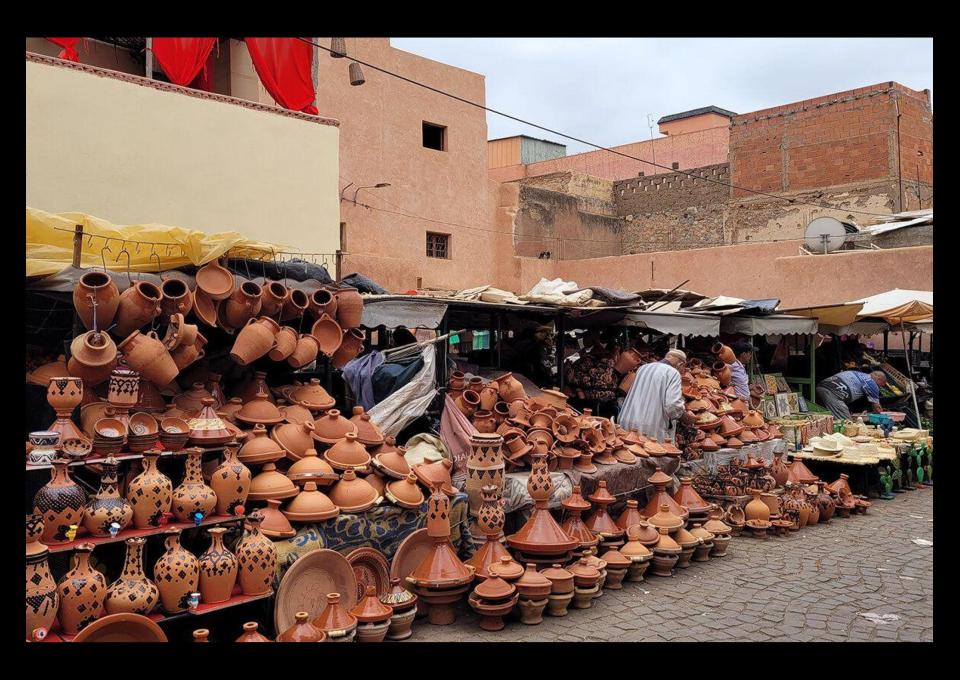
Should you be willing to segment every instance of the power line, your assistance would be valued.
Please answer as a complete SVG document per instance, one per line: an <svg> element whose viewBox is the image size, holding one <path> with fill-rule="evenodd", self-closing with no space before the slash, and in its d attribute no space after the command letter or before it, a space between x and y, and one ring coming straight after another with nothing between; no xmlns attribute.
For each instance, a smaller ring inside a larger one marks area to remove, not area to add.
<svg viewBox="0 0 960 680"><path fill-rule="evenodd" d="M428 90L483 110L576 142L659 168L709 182L786 202L792 205L804 205L829 210L838 210L835 207L798 200L736 185L700 175L680 169L676 169L640 158L537 124L472 101L361 60L351 55L346 55L354 62ZM846 212L879 217L888 217L889 215L852 209L847 209ZM305 38L297 37L297 39L331 53L331 49Z"/></svg>

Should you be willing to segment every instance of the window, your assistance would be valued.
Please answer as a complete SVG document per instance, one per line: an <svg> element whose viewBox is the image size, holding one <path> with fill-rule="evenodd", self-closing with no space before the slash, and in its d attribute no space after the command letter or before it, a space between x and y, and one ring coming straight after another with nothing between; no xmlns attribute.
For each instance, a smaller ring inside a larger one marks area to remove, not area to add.
<svg viewBox="0 0 960 680"><path fill-rule="evenodd" d="M442 151L446 151L446 127L430 123L423 121L422 128L423 147Z"/></svg>
<svg viewBox="0 0 960 680"><path fill-rule="evenodd" d="M426 257L449 259L450 257L449 241L450 235L441 233L427 232L426 237Z"/></svg>

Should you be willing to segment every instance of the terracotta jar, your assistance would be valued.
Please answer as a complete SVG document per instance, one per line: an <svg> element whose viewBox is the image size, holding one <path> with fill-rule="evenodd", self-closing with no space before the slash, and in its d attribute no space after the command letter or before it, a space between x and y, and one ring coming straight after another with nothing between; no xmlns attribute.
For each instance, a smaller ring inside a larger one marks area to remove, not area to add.
<svg viewBox="0 0 960 680"><path fill-rule="evenodd" d="M835 511L836 505L831 495L826 489L826 484L821 481L817 482L818 489L817 504L818 502L820 512L819 521L823 523L829 522Z"/></svg>
<svg viewBox="0 0 960 680"><path fill-rule="evenodd" d="M285 643L314 642L322 642L326 640L326 633L315 626L310 621L310 614L307 612L297 612L295 615L295 623L289 628L278 636L276 641Z"/></svg>
<svg viewBox="0 0 960 680"><path fill-rule="evenodd" d="M155 332L151 331L145 335L135 329L118 345L118 349L123 352L126 363L133 369L141 373L143 377L162 387L168 385L179 374L179 370L174 360Z"/></svg>
<svg viewBox="0 0 960 680"><path fill-rule="evenodd" d="M470 436L470 444L471 448L466 462L467 472L467 477L465 489L468 495L470 515L476 515L480 508L482 500L481 495L482 486L491 485L495 487L499 495L502 491L504 486L504 460L502 450L503 438L498 434L482 433Z"/></svg>
<svg viewBox="0 0 960 680"><path fill-rule="evenodd" d="M83 517L83 526L94 536L103 537L111 535L110 526L114 523L120 524L120 531L130 525L133 518L133 510L131 506L118 492L118 484L117 469L120 462L111 457L102 462L102 471L98 493L88 501L84 508Z"/></svg>
<svg viewBox="0 0 960 680"><path fill-rule="evenodd" d="M199 557L200 576L199 585L202 601L206 604L222 602L230 598L237 579L239 564L236 556L223 545L223 534L228 530L223 527L214 527L206 531L212 538L211 546Z"/></svg>
<svg viewBox="0 0 960 680"><path fill-rule="evenodd" d="M315 336L308 334L301 334L292 353L287 359L287 364L294 368L301 368L315 361L321 348L319 343Z"/></svg>
<svg viewBox="0 0 960 680"><path fill-rule="evenodd" d="M261 314L268 316L276 316L281 310L283 305L290 293L288 289L279 281L264 281L262 288L262 295Z"/></svg>
<svg viewBox="0 0 960 680"><path fill-rule="evenodd" d="M195 277L197 288L214 301L220 301L230 296L234 289L235 283L235 278L232 272L220 264L217 260L212 260L197 271Z"/></svg>
<svg viewBox="0 0 960 680"><path fill-rule="evenodd" d="M182 370L205 356L205 347L207 343L207 338L201 334L198 333L193 343L183 343L170 352L170 356L178 369Z"/></svg>
<svg viewBox="0 0 960 680"><path fill-rule="evenodd" d="M217 503L217 496L214 490L204 482L202 474L202 450L198 448L187 449L187 457L185 465L185 476L182 483L173 490L172 511L179 522L193 522L195 513L199 512L204 518L211 514Z"/></svg>
<svg viewBox="0 0 960 680"><path fill-rule="evenodd" d="M353 329L360 326L363 309L363 300L359 292L356 288L345 287L337 291L335 296L336 300L336 319L340 326L345 329Z"/></svg>
<svg viewBox="0 0 960 680"><path fill-rule="evenodd" d="M748 491L753 498L744 508L745 515L747 520L756 520L769 521L770 511L769 507L760 498L761 492L756 489L749 489Z"/></svg>
<svg viewBox="0 0 960 680"><path fill-rule="evenodd" d="M237 335L230 353L231 359L243 366L247 365L264 356L275 346L276 336L280 329L279 324L271 318L262 316L256 319L249 319Z"/></svg>
<svg viewBox="0 0 960 680"><path fill-rule="evenodd" d="M276 336L276 341L275 345L268 354L269 359L277 362L281 362L287 360L292 355L296 348L299 338L296 330L288 326L282 326Z"/></svg>
<svg viewBox="0 0 960 680"><path fill-rule="evenodd" d="M284 301L280 315L280 321L284 321L301 318L308 307L309 303L308 297L304 291L296 288L290 288L289 293Z"/></svg>
<svg viewBox="0 0 960 680"><path fill-rule="evenodd" d="M101 331L107 331L112 323L118 309L120 298L119 290L108 273L92 271L84 274L74 288L73 295L73 303L76 311L84 327L90 330L97 329ZM94 307L96 311L96 319L94 319Z"/></svg>
<svg viewBox="0 0 960 680"><path fill-rule="evenodd" d="M107 592L105 607L108 614L130 613L146 615L152 612L159 600L159 591L157 586L145 576L143 565L143 548L146 540L143 536L126 539L126 555L123 570L119 578L110 585Z"/></svg>
<svg viewBox="0 0 960 680"><path fill-rule="evenodd" d="M262 290L259 286L251 281L247 281L236 288L223 304L223 314L226 325L234 329L242 327L252 318L259 314L261 307Z"/></svg>
<svg viewBox="0 0 960 680"><path fill-rule="evenodd" d="M127 498L133 509L133 526L137 528L156 527L160 526L161 519L165 512L169 512L172 504L172 481L157 469L157 462L161 454L160 450L148 450L143 453L143 471L131 480L127 486Z"/></svg>
<svg viewBox="0 0 960 680"><path fill-rule="evenodd" d="M82 379L86 385L91 386L97 385L106 381L117 364L117 348L114 342L106 332L90 331L75 337L71 344L71 356L67 364L69 373Z"/></svg>
<svg viewBox="0 0 960 680"><path fill-rule="evenodd" d="M26 641L42 640L49 631L55 620L60 599L57 584L50 571L47 559L50 550L38 540L43 532L43 520L38 514L26 515L26 539L25 602L26 624L25 637ZM44 629L41 634L38 629Z"/></svg>
<svg viewBox="0 0 960 680"><path fill-rule="evenodd" d="M186 317L192 309L194 304L193 295L186 283L179 279L169 278L162 281L160 288L161 294L160 306L162 314L165 318L175 314L180 314Z"/></svg>
<svg viewBox="0 0 960 680"><path fill-rule="evenodd" d="M46 546L70 542L66 535L72 525L80 525L87 496L83 489L71 479L68 471L69 459L54 459L51 478L35 495L33 501L33 512L42 516L43 528L40 539Z"/></svg>
<svg viewBox="0 0 960 680"><path fill-rule="evenodd" d="M337 310L337 300L332 292L326 289L320 288L312 293L309 297L309 301L308 310L318 319L326 315L331 318L335 317Z"/></svg>
<svg viewBox="0 0 960 680"><path fill-rule="evenodd" d="M472 422L476 430L481 433L495 433L497 426L497 421L492 411L482 410L477 410L472 419Z"/></svg>
<svg viewBox="0 0 960 680"><path fill-rule="evenodd" d="M217 515L234 515L238 507L243 506L246 501L250 486L252 476L250 470L238 459L238 448L229 446L224 448L224 457L222 463L211 473L210 486L216 494L216 500L215 511Z"/></svg>
<svg viewBox="0 0 960 680"><path fill-rule="evenodd" d="M719 361L725 364L732 364L736 361L736 357L732 349L723 343L717 342L712 345L711 351Z"/></svg>
<svg viewBox="0 0 960 680"><path fill-rule="evenodd" d="M518 400L523 400L527 398L522 383L514 377L512 373L506 373L496 379L499 393L501 399L508 404Z"/></svg>
<svg viewBox="0 0 960 680"><path fill-rule="evenodd" d="M777 486L784 487L789 478L789 469L783 460L783 452L778 451L774 453L774 461L771 468L770 473L775 479Z"/></svg>
<svg viewBox="0 0 960 680"><path fill-rule="evenodd" d="M351 360L360 354L363 348L363 344L365 336L363 332L355 327L345 330L339 347L330 359L331 364L336 368L341 369Z"/></svg>
<svg viewBox="0 0 960 680"><path fill-rule="evenodd" d="M193 554L181 546L180 541L181 529L173 528L164 532L166 552L155 563L153 571L154 579L158 587L161 607L166 613L171 614L185 611L190 608L189 600L192 593L197 592L199 580L199 562Z"/></svg>
<svg viewBox="0 0 960 680"><path fill-rule="evenodd" d="M265 516L259 512L255 512L247 517L246 524L247 532L234 548L239 566L239 580L242 591L245 595L258 595L271 591L278 560L278 552L272 541L262 533L260 528Z"/></svg>
<svg viewBox="0 0 960 680"><path fill-rule="evenodd" d="M193 638L193 642L198 643L209 643L209 629L195 629L192 634Z"/></svg>
<svg viewBox="0 0 960 680"><path fill-rule="evenodd" d="M258 632L258 624L255 622L248 622L243 624L243 634L236 639L235 642L240 643L253 643L272 642L270 640Z"/></svg>
<svg viewBox="0 0 960 680"><path fill-rule="evenodd" d="M455 400L455 404L460 411L468 418L472 418L477 411L480 404L480 397L475 391L467 389L462 392Z"/></svg>
<svg viewBox="0 0 960 680"><path fill-rule="evenodd" d="M162 295L160 289L154 284L144 281L137 281L119 295L119 302L116 315L116 325L112 331L114 337L125 338L160 315L160 302Z"/></svg>
<svg viewBox="0 0 960 680"><path fill-rule="evenodd" d="M62 633L69 635L74 635L104 614L107 594L107 584L104 574L90 566L90 556L95 546L91 543L83 543L75 547L74 552L76 563L60 580L57 587L60 599L59 614L58 613Z"/></svg>

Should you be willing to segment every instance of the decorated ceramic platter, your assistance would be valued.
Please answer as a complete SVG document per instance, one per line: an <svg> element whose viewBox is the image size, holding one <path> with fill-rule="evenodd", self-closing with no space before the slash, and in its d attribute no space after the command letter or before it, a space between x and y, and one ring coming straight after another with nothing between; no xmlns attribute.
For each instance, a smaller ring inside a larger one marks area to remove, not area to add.
<svg viewBox="0 0 960 680"><path fill-rule="evenodd" d="M358 600L357 580L353 568L346 558L337 551L322 548L310 552L296 560L288 569L284 575L277 592L274 616L275 630L287 631L295 622L295 613L300 612L307 612L312 620L320 614L326 605L326 595L335 592L340 593L342 605L348 610L353 608Z"/></svg>

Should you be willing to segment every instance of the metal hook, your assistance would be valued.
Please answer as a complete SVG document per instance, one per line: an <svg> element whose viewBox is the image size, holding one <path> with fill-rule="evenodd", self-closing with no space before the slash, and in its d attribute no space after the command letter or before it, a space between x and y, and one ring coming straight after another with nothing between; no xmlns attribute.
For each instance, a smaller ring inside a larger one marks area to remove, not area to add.
<svg viewBox="0 0 960 680"><path fill-rule="evenodd" d="M101 249L101 258L104 271L105 275L107 272L107 268L105 263L105 259L104 252L112 252L108 245L103 246L105 247Z"/></svg>
<svg viewBox="0 0 960 680"><path fill-rule="evenodd" d="M125 241L124 245L121 250L118 254L114 261L119 263L120 256L126 253L127 259L127 269L128 281L131 286L133 285L132 277L130 271L131 259L131 255L125 246Z"/></svg>
<svg viewBox="0 0 960 680"><path fill-rule="evenodd" d="M161 265L161 260L159 254L153 251L149 257L156 258L158 267L158 275L162 283L163 281L163 277Z"/></svg>
<svg viewBox="0 0 960 680"><path fill-rule="evenodd" d="M139 255L141 246L140 242L135 242L135 253Z"/></svg>

